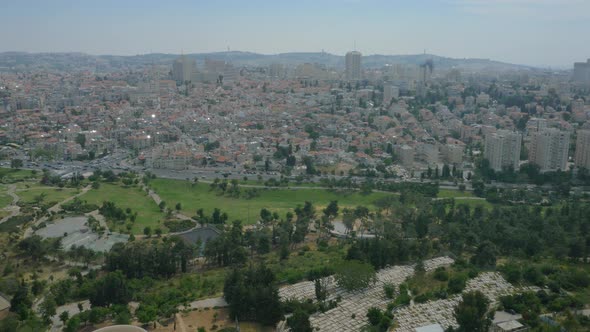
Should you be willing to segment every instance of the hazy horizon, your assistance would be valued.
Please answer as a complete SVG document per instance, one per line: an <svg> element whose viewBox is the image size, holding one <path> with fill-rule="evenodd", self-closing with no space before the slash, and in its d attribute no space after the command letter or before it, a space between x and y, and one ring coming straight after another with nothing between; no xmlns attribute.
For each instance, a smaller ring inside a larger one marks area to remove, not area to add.
<svg viewBox="0 0 590 332"><path fill-rule="evenodd" d="M590 45L586 42L590 28L590 2L579 0L500 0L494 1L472 0L420 0L411 2L375 0L305 0L296 2L275 2L255 0L246 3L234 0L212 3L208 2L179 0L166 2L130 0L122 3L112 0L94 2L25 0L14 3L0 3L0 28L7 33L0 48L0 52L19 51L36 53L43 52L78 52L96 55L133 55L154 53L177 54L220 52L231 50L264 54L276 54L294 52L324 52L341 55L355 48L366 55L409 55L426 53L453 58L481 58L516 64L544 67L571 68L574 62L583 61L590 57Z"/></svg>

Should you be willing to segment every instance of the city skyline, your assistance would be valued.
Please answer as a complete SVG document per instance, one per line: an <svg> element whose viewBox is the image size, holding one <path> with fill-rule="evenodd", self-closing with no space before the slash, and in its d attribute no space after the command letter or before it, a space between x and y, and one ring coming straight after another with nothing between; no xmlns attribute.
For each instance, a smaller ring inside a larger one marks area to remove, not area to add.
<svg viewBox="0 0 590 332"><path fill-rule="evenodd" d="M295 52L325 52L342 55L354 48L366 55L377 54L419 54L425 52L455 58L486 58L509 63L546 67L571 68L573 62L588 58L590 54L590 45L582 42L585 38L585 31L590 31L590 3L578 0L556 1L507 0L488 2L473 0L418 1L411 3L400 1L391 2L376 0L330 0L274 3L260 0L244 3L236 1L213 3L177 1L165 3L128 1L123 4L112 1L81 4L69 1L53 1L49 3L34 0L0 4L0 29L15 32L6 36L0 51L53 52L80 52L92 54L130 55L152 53L195 53L232 50L248 51L265 54Z"/></svg>

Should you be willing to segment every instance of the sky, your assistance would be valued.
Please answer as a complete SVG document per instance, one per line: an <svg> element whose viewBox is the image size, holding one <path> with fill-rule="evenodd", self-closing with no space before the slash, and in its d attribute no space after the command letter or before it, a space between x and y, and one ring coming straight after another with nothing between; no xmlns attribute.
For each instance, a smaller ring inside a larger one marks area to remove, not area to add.
<svg viewBox="0 0 590 332"><path fill-rule="evenodd" d="M0 0L0 51L55 52L81 52L93 54L133 55L151 53L192 53L234 50L271 54L290 52L327 52L341 55L354 48L364 54L415 54L426 53L457 58L483 58L519 64L547 67L571 68L574 62L590 59L590 0L288 0L64 0Z"/></svg>

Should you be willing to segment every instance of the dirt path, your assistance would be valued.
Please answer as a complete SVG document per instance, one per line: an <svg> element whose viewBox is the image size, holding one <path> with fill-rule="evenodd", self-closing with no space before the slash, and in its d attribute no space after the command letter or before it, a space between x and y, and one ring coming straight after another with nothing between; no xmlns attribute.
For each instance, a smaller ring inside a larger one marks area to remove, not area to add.
<svg viewBox="0 0 590 332"><path fill-rule="evenodd" d="M16 184L12 184L8 186L7 194L12 197L12 201L10 205L2 209L5 211L9 211L11 213L10 214L0 220L0 224L5 222L12 217L16 216L20 214L20 208L17 204L20 199L20 198L16 193Z"/></svg>
<svg viewBox="0 0 590 332"><path fill-rule="evenodd" d="M186 327L184 321L182 317L183 316L178 313L176 314L175 314L177 326L178 330L182 332L187 332Z"/></svg>
<svg viewBox="0 0 590 332"><path fill-rule="evenodd" d="M158 206L163 201L159 195L156 192L149 188L145 186L141 188L145 191L146 189L148 190L148 194L154 201ZM191 220L192 218L181 213L182 212L174 211L174 215L177 219L184 220Z"/></svg>

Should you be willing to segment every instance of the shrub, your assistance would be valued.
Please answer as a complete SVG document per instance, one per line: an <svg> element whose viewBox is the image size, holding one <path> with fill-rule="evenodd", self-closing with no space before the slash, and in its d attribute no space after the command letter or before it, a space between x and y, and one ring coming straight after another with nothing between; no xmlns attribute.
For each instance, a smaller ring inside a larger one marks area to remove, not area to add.
<svg viewBox="0 0 590 332"><path fill-rule="evenodd" d="M465 287L466 285L466 279L464 275L460 274L451 277L448 283L448 287L449 293L454 294L461 293Z"/></svg>
<svg viewBox="0 0 590 332"><path fill-rule="evenodd" d="M385 294L385 296L389 299L393 299L394 297L395 291L395 287L394 285L390 283L386 283L383 287Z"/></svg>
<svg viewBox="0 0 590 332"><path fill-rule="evenodd" d="M436 269L433 276L434 278L435 279L439 281L447 281L449 277L449 275L445 268L444 267L440 267Z"/></svg>

